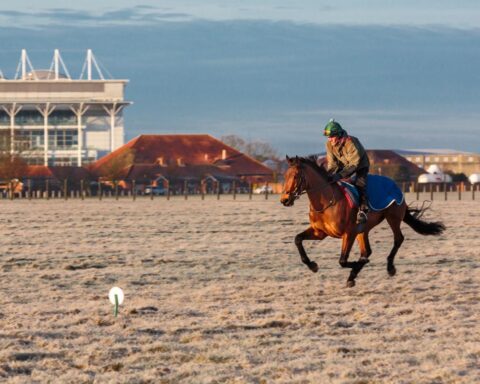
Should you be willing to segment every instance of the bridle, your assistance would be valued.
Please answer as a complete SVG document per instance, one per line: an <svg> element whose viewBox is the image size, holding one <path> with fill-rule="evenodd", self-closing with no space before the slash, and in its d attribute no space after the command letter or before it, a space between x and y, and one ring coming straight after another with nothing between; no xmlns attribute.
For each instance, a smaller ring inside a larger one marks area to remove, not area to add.
<svg viewBox="0 0 480 384"><path fill-rule="evenodd" d="M299 171L296 177L296 186L294 190L289 193L289 199L293 199L291 200L294 201L300 198L300 196L310 191L320 191L330 186L331 193L331 197L327 205L319 210L315 209L311 206L310 209L317 213L321 213L336 204L336 201L333 187L331 182L328 182L322 186L318 187L309 187L306 180L303 170L302 166L298 165L298 169Z"/></svg>
<svg viewBox="0 0 480 384"><path fill-rule="evenodd" d="M307 191L307 186L305 176L302 170L302 166L298 166L299 171L296 177L295 183L296 185L295 189L291 192L289 194L289 199L293 199L293 201L299 199L301 195L305 194Z"/></svg>

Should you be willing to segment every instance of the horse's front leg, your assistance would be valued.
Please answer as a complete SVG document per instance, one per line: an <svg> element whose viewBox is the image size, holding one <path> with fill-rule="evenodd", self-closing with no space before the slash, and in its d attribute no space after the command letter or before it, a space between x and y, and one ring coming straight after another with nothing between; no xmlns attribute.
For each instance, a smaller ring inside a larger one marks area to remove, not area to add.
<svg viewBox="0 0 480 384"><path fill-rule="evenodd" d="M309 269L313 272L318 272L318 264L310 260L303 246L303 240L322 240L326 237L325 233L321 231L315 230L310 226L308 229L300 233L295 236L295 244L300 254L301 259L303 263L307 265Z"/></svg>

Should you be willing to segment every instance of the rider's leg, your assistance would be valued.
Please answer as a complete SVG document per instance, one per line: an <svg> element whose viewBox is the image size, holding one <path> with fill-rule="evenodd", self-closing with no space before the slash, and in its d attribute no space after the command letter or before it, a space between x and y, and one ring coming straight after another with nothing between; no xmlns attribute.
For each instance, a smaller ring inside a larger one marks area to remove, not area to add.
<svg viewBox="0 0 480 384"><path fill-rule="evenodd" d="M362 168L356 172L356 179L355 184L359 193L360 206L357 217L357 224L363 224L367 221L368 207L367 192L366 194L367 182L368 168Z"/></svg>

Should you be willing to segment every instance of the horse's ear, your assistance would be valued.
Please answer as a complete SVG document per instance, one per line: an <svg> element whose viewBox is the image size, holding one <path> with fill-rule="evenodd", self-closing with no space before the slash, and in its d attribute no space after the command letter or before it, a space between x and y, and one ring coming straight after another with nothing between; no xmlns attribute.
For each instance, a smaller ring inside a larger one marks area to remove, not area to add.
<svg viewBox="0 0 480 384"><path fill-rule="evenodd" d="M288 155L286 155L286 161L289 162L290 162L290 159Z"/></svg>

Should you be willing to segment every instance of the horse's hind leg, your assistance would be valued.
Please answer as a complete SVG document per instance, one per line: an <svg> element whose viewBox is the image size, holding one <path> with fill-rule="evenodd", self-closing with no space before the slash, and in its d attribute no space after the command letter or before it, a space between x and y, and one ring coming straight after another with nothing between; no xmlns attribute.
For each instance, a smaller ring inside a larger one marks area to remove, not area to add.
<svg viewBox="0 0 480 384"><path fill-rule="evenodd" d="M341 257L340 255L339 263L342 268L351 268L351 272L349 277L347 281L347 287L353 287L355 284L355 278L356 276L363 266L364 263L356 262L349 262L348 259L351 249L355 240L355 234L351 233L346 233L343 237L342 246Z"/></svg>
<svg viewBox="0 0 480 384"><path fill-rule="evenodd" d="M404 240L404 237L401 231L400 226L403 217L394 210L393 214L386 215L387 222L388 222L393 232L394 236L394 245L389 254L387 258L387 271L390 276L394 276L396 273L396 269L394 265L394 259L400 247Z"/></svg>
<svg viewBox="0 0 480 384"><path fill-rule="evenodd" d="M368 258L372 252L369 241L368 234L368 230L356 236L359 246L361 255L357 263L352 267L351 272L348 279L347 286L353 286L356 278L359 273L363 268L365 264L369 262Z"/></svg>
<svg viewBox="0 0 480 384"><path fill-rule="evenodd" d="M363 262L365 264L369 262L369 257L372 253L368 235L369 235L369 231L366 231L356 236L359 245L360 251L360 257L359 262Z"/></svg>
<svg viewBox="0 0 480 384"><path fill-rule="evenodd" d="M310 226L308 229L300 233L295 236L295 244L300 254L301 259L303 263L307 265L309 269L313 272L318 272L318 265L314 262L309 259L305 250L302 244L303 240L321 240L325 238L326 234L320 231L316 231Z"/></svg>

